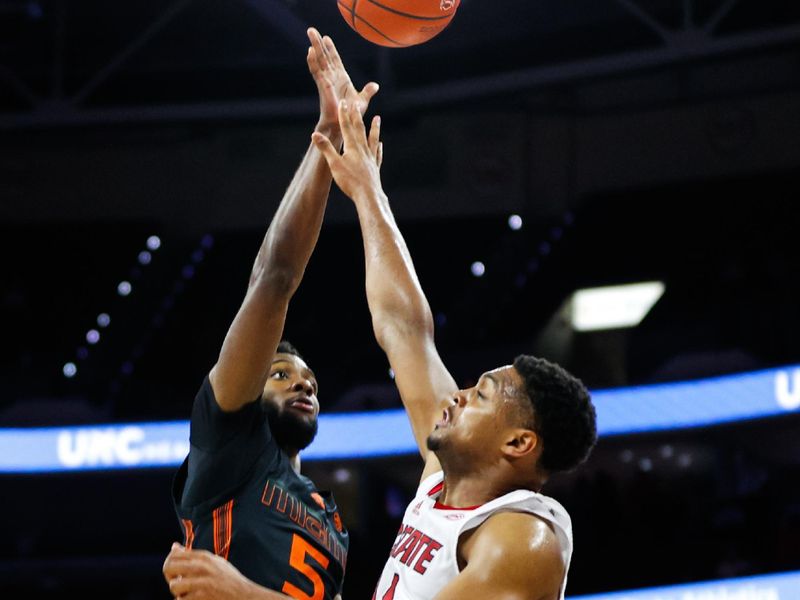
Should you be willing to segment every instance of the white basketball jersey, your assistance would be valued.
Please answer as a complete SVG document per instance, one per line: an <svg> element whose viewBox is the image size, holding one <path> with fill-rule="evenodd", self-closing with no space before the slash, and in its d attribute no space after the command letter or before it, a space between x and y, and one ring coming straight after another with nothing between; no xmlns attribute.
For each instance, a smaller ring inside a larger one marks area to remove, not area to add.
<svg viewBox="0 0 800 600"><path fill-rule="evenodd" d="M559 540L566 569L559 596L563 600L572 549L572 522L565 508L552 498L527 490L515 490L478 507L457 509L443 506L438 501L444 482L443 472L438 472L422 481L413 500L408 507L372 600L432 600L442 588L459 574L457 559L457 547L460 534L477 527L493 514L500 512L525 512L533 514L551 524Z"/></svg>

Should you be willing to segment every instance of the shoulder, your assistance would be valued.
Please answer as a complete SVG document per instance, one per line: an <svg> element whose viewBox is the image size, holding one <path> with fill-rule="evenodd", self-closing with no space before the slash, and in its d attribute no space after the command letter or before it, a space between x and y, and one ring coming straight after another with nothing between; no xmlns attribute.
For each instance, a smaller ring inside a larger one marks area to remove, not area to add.
<svg viewBox="0 0 800 600"><path fill-rule="evenodd" d="M559 590L567 567L559 539L550 523L534 514L523 512L499 512L492 515L475 530L465 542L462 551L462 555L467 566L479 565L488 578L502 578L507 581L525 585L535 585L540 589Z"/></svg>

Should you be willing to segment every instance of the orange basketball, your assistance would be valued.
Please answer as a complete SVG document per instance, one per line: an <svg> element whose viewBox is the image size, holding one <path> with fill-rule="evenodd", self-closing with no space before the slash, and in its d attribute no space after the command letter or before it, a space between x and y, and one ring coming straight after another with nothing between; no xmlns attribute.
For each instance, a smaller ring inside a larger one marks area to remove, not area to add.
<svg viewBox="0 0 800 600"><path fill-rule="evenodd" d="M339 9L346 22L364 38L378 45L390 47L404 47L424 43L437 35L449 25L460 3L460 0L337 0Z"/></svg>

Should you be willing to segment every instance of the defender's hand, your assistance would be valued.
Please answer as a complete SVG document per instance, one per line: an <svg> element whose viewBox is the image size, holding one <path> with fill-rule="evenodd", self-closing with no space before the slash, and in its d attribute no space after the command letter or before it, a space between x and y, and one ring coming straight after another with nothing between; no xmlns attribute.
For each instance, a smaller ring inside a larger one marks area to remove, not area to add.
<svg viewBox="0 0 800 600"><path fill-rule="evenodd" d="M322 37L316 28L308 28L307 33L311 45L308 51L307 60L309 70L317 86L320 100L320 119L316 129L332 135L339 131L338 110L339 101L344 100L356 107L363 117L373 96L378 92L379 86L374 82L368 82L360 92L355 89L332 40L329 36Z"/></svg>
<svg viewBox="0 0 800 600"><path fill-rule="evenodd" d="M344 142L344 149L341 156L329 138L318 132L312 133L312 140L325 157L335 181L342 191L355 201L365 194L383 193L380 178L380 168L383 156L383 146L380 140L380 116L373 118L368 138L359 107L341 100L339 105L338 116Z"/></svg>

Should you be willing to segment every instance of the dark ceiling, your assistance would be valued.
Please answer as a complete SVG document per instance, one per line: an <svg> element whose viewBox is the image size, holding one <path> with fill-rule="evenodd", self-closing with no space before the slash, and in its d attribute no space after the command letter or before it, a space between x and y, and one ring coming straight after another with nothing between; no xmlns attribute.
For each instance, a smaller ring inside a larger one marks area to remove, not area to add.
<svg viewBox="0 0 800 600"><path fill-rule="evenodd" d="M571 3L464 0L450 27L428 44L404 49L379 48L358 37L344 22L333 0L147 1L111 5L97 1L1 0L0 22L0 215L4 222L3 329L8 340L1 355L5 405L34 398L90 398L91 410L75 409L78 420L185 416L185 403L211 362L242 296L252 256L305 143L318 106L305 63L307 25L332 34L357 84L373 79L383 84L373 108L385 115L385 181L439 321L439 343L462 382L518 351L539 351L569 364L594 387L680 378L797 361L796 249L800 116L800 6L787 0L581 0ZM397 403L382 357L373 343L363 296L359 235L349 203L335 193L318 251L291 311L287 334L315 361L335 407L349 409ZM552 318L569 293L580 286L639 280L661 278L669 290L647 321L636 331L566 337ZM112 325L90 349L84 337L100 312L112 314ZM164 239L150 266L137 265L136 258L153 232ZM116 284L127 277L136 287L129 299L116 296ZM485 261L488 275L478 281L468 272L473 260ZM519 233L507 229L508 214L521 213L526 224ZM76 359L80 374L67 382L61 366ZM213 236L213 247L200 248L205 235Z"/></svg>
<svg viewBox="0 0 800 600"><path fill-rule="evenodd" d="M567 365L593 389L709 376L800 362L800 251L800 4L794 0L464 0L450 27L426 45L403 49L380 48L361 39L345 23L332 0L195 0L116 2L93 0L0 0L0 427L188 418L192 396L212 363L245 291L248 273L264 232L308 142L318 106L305 61L309 24L333 36L356 83L381 82L372 110L382 113L386 156L382 177L435 315L439 350L460 384L524 351L543 355ZM587 468L554 483L553 494L568 506L581 536L567 594L798 569L797 416L700 430L602 439ZM0 588L13 596L63 599L68 589L87 599L108 597L108 584L128 599L168 597L159 566L178 531L169 498L171 469L3 478L13 519L0 558ZM400 405L383 356L373 339L365 298L361 240L351 203L334 190L318 246L289 312L286 334L305 354L319 377L323 411L349 411ZM396 528L397 511L419 476L416 456L383 460L309 464L307 471L320 485L335 488L354 540L348 596L368 598ZM559 319L559 309L576 288L658 278L667 292L636 329L575 334ZM139 257L154 234L162 243L143 265ZM486 264L481 279L469 271L474 260ZM117 295L121 280L133 285L130 296ZM507 226L512 212L522 217L522 229ZM678 456L691 458L692 468L676 468ZM69 361L78 369L71 379L62 370ZM101 312L111 316L107 328L96 323ZM86 341L91 328L100 334L96 345Z"/></svg>
<svg viewBox="0 0 800 600"><path fill-rule="evenodd" d="M384 85L383 103L387 110L401 110L501 94L505 103L511 95L537 88L571 89L599 78L687 65L701 61L742 62L744 58L781 56L798 43L800 8L790 0L594 0L521 2L464 0L450 27L428 44L404 49L379 48L358 37L344 22L333 0L182 0L108 4L99 0L3 0L0 4L0 107L5 128L60 123L202 117L235 118L307 114L315 109L312 100L305 67L306 27L312 25L333 36L357 81L373 77ZM777 62L770 76L746 77L736 83L737 91L797 85L796 72L784 73ZM698 92L687 79L680 93L688 98ZM715 92L713 83L704 93Z"/></svg>

